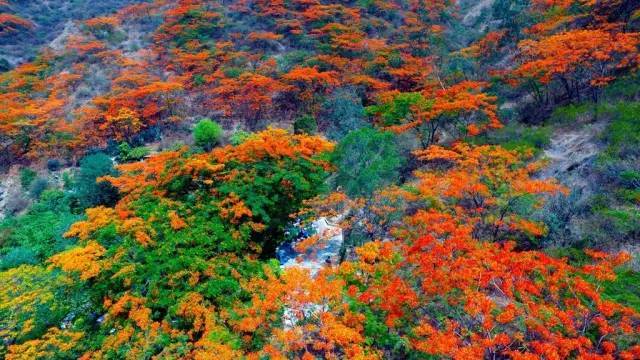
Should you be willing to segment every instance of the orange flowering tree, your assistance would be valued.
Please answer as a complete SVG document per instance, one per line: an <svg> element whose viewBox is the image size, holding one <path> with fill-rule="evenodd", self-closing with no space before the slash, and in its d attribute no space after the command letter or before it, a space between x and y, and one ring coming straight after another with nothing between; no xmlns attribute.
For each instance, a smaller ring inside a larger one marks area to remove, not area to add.
<svg viewBox="0 0 640 360"><path fill-rule="evenodd" d="M542 200L542 195L563 190L556 183L531 178L538 165L528 165L516 154L495 147L458 144L449 149L434 147L417 153L420 158L433 163L430 171L419 171L416 183L403 189L387 189L380 194L388 199L371 207L381 221L362 218L361 202L337 194L310 203L324 216L342 215L346 225L367 222L369 227L380 226L386 221L388 231L374 234L385 240L370 241L359 247L338 267L324 269L312 279L299 269L286 270L283 274L251 281L247 286L253 294L250 306L240 306L237 312L247 315L233 326L255 338L265 333L271 334L269 345L263 347L261 354L294 358L332 357L369 358L418 358L428 356L459 359L498 357L517 359L582 357L632 359L640 355L639 329L640 315L632 309L608 300L599 293L600 284L615 278L614 268L629 259L627 254L612 255L587 250L592 262L582 266L574 266L538 251L519 251L514 240L522 236L539 234L544 229L516 209L518 199L529 197L528 205L534 206ZM398 220L398 212L406 214Z"/></svg>
<svg viewBox="0 0 640 360"><path fill-rule="evenodd" d="M365 317L351 323L350 330L356 334L352 339L366 339L360 344L364 348L373 348L388 358L402 358L427 355L460 359L475 359L490 356L501 356L516 359L539 358L566 358L573 355L611 358L615 356L631 359L640 354L637 339L638 314L634 310L607 300L598 293L597 282L615 278L613 268L625 260L625 255L609 258L607 254L593 253L595 264L578 268L536 251L524 252L514 251L512 243L501 244L481 242L473 237L473 227L459 221L456 217L433 210L418 213L422 227L405 238L382 242L371 242L355 250L358 257L318 276L336 280L341 278L345 283L344 300L333 309L323 309L318 319L326 318L328 313L338 316L347 310ZM335 340L333 351L349 351ZM314 348L314 342L309 342L306 348Z"/></svg>
<svg viewBox="0 0 640 360"><path fill-rule="evenodd" d="M13 33L22 29L32 29L35 25L30 21L15 15L8 13L0 12L0 36L5 36L9 34ZM0 8L9 5L5 3L0 2Z"/></svg>
<svg viewBox="0 0 640 360"><path fill-rule="evenodd" d="M640 43L640 34L634 33L621 32L616 26L610 25L611 29L603 28L570 30L544 37L539 40L524 40L518 45L520 52L521 64L513 71L512 76L519 82L528 82L538 102L543 103L546 99L540 88L533 81L546 85L556 80L564 90L564 97L570 100L574 99L581 100L583 90L591 88L595 89L604 86L612 81L615 77L615 73L625 69L638 67L638 47ZM592 92L593 98L597 101L597 92Z"/></svg>
<svg viewBox="0 0 640 360"><path fill-rule="evenodd" d="M275 270L273 263L260 260L272 255L277 244L283 237L284 228L303 199L316 195L321 189L328 164L318 157L333 147L321 138L287 134L284 130L269 130L252 136L239 145L217 148L209 153L191 155L185 150L157 154L143 162L120 165L121 176L104 178L119 189L123 197L114 208L100 207L87 210L87 219L72 225L65 236L78 239L78 246L49 258L50 265L92 285L95 302L90 307L103 316L99 323L91 320L103 340L94 348L87 348L87 357L134 356L158 347L168 357L217 357L228 351L250 351L256 345L240 343L240 336L231 330L237 316L229 310L234 303L245 301L250 296L240 285L249 278L262 276L263 268ZM80 313L72 321L86 321L88 314ZM221 332L230 335L214 340Z"/></svg>
<svg viewBox="0 0 640 360"><path fill-rule="evenodd" d="M428 163L428 169L416 171L417 182L414 186L420 198L430 201L437 208L455 209L455 217L468 219L469 223L474 224L474 237L485 240L498 241L513 239L519 239L524 243L544 235L546 231L542 225L530 220L533 211L543 204L545 196L568 191L553 180L534 179L533 175L544 166L544 162L527 162L532 159L532 154L521 154L495 146L473 146L463 143L456 143L449 149L437 146L415 152L418 158Z"/></svg>
<svg viewBox="0 0 640 360"><path fill-rule="evenodd" d="M509 151L497 146L473 146L459 141L449 148L434 146L414 152L418 159L424 162L424 166L414 172L414 178L401 187L395 186L376 191L370 198L349 198L346 194L339 192L306 201L306 207L298 214L303 218L311 218L319 216L340 219L340 225L344 232L347 246L354 246L372 239L384 239L393 236L405 237L406 233L397 231L419 232L431 222L418 216L424 212L416 213L416 209L427 207L449 215L464 222L473 228L473 236L479 240L497 242L516 241L520 248L535 248L539 246L539 241L547 232L543 223L533 220L536 211L540 209L549 195L565 194L568 190L552 179L536 179L534 174L544 166L544 161L531 162L533 155ZM406 218L407 213L415 213L412 218Z"/></svg>
<svg viewBox="0 0 640 360"><path fill-rule="evenodd" d="M236 78L222 78L218 83L211 91L212 97L210 101L210 105L214 110L222 111L225 116L231 116L240 117L248 121L250 128L254 126L257 120L273 111L274 99L280 94L290 89L289 86L279 81L263 75L248 72L242 74Z"/></svg>
<svg viewBox="0 0 640 360"><path fill-rule="evenodd" d="M296 93L298 98L303 104L302 109L314 114L318 112L318 102L317 97L332 87L338 86L340 82L337 72L331 71L320 71L314 67L297 67L283 75L283 79L293 85L297 89Z"/></svg>
<svg viewBox="0 0 640 360"><path fill-rule="evenodd" d="M484 93L481 89L487 84L476 82L466 81L447 88L437 89L432 88L419 92L400 93L396 91L384 92L379 95L379 104L368 107L367 111L380 125L400 133L413 130L424 147L438 143L442 136L443 131L456 138L462 135L474 136L489 129L494 129L503 127L497 116L496 97Z"/></svg>

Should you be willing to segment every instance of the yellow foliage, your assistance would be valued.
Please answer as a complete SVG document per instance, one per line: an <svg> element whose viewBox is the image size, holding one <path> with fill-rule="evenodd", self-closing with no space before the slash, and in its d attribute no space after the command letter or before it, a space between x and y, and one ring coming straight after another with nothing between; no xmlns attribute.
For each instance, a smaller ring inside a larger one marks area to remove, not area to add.
<svg viewBox="0 0 640 360"><path fill-rule="evenodd" d="M74 223L64 235L66 237L77 237L85 241L93 232L110 224L117 218L114 209L101 206L100 207L92 208L86 210L87 220Z"/></svg>
<svg viewBox="0 0 640 360"><path fill-rule="evenodd" d="M49 260L53 266L59 267L63 270L69 272L79 272L81 280L87 280L96 277L105 264L100 262L100 260L106 251L101 245L94 241L89 241L85 247L77 247L58 254L50 258Z"/></svg>
<svg viewBox="0 0 640 360"><path fill-rule="evenodd" d="M8 347L8 352L6 356L6 360L22 360L49 359L53 358L59 353L67 353L73 350L79 340L83 337L83 333L67 330L63 330L54 327L49 329L46 334L37 339L31 340L19 345L12 345Z"/></svg>

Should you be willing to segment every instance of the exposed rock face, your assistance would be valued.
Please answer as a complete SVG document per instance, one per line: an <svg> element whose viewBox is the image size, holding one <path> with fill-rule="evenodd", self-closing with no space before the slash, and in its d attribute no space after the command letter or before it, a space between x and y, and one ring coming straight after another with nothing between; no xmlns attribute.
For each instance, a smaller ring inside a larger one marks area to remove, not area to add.
<svg viewBox="0 0 640 360"><path fill-rule="evenodd" d="M462 22L465 26L473 26L482 14L485 9L488 10L493 6L495 0L485 0L473 1L459 0L458 3L461 7L467 7L467 11L463 11L464 15ZM486 27L486 24L482 24L481 27Z"/></svg>
<svg viewBox="0 0 640 360"><path fill-rule="evenodd" d="M566 129L560 129L556 131L551 139L551 145L544 151L544 155L549 161L547 168L541 173L541 177L546 178L551 177L555 177L573 190L588 190L591 183L590 179L591 173L590 168L599 152L602 150L602 145L598 138L599 134L603 131L606 125L604 122L599 122Z"/></svg>
<svg viewBox="0 0 640 360"><path fill-rule="evenodd" d="M8 172L4 174L0 174L0 220L8 216L25 209L29 204L29 202L21 187L19 179L19 172L17 166L12 166Z"/></svg>
<svg viewBox="0 0 640 360"><path fill-rule="evenodd" d="M68 38L73 35L79 34L80 30L76 24L72 21L67 21L62 32L53 40L49 43L49 47L56 51L60 51L64 50Z"/></svg>

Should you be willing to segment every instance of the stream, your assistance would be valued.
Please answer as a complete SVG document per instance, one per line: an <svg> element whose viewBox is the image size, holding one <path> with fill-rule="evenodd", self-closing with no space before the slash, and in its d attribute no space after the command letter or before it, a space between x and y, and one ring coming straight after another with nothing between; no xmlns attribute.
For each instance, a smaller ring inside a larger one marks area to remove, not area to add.
<svg viewBox="0 0 640 360"><path fill-rule="evenodd" d="M277 248L276 253L282 269L294 267L308 269L313 276L326 266L338 263L340 250L342 246L343 240L342 229L335 225L325 217L322 217L312 223L312 234L321 236L318 242L305 252L301 254L295 250L296 243L304 239L284 243Z"/></svg>

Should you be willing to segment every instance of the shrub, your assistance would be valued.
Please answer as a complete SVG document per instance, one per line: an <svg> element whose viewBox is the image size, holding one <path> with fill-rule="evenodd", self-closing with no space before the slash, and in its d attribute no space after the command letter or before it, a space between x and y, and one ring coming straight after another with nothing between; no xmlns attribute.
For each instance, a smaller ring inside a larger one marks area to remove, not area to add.
<svg viewBox="0 0 640 360"><path fill-rule="evenodd" d="M236 146L242 143L253 135L252 134L251 132L243 131L244 130L239 130L235 132L232 135L229 140L232 145Z"/></svg>
<svg viewBox="0 0 640 360"><path fill-rule="evenodd" d="M64 192L56 189L43 191L38 202L34 203L26 214L16 217L8 218L0 222L0 270L24 264L34 264L39 263L55 253L63 250L74 240L64 238L62 235L72 223L79 219L79 215L70 214L69 199Z"/></svg>
<svg viewBox="0 0 640 360"><path fill-rule="evenodd" d="M47 169L50 171L56 171L60 169L61 167L61 165L60 160L56 159L51 159L47 160Z"/></svg>
<svg viewBox="0 0 640 360"><path fill-rule="evenodd" d="M604 133L605 140L609 143L610 147L609 151L618 151L625 146L636 147L640 144L640 117L637 116L640 112L640 102L621 102L612 106L601 106L601 111L604 116L612 118L612 122Z"/></svg>
<svg viewBox="0 0 640 360"><path fill-rule="evenodd" d="M37 173L33 170L29 168L24 168L20 170L20 182L23 189L28 189L37 176Z"/></svg>
<svg viewBox="0 0 640 360"><path fill-rule="evenodd" d="M640 272L636 272L629 269L618 271L616 280L607 282L604 285L604 297L608 299L631 307L640 313Z"/></svg>
<svg viewBox="0 0 640 360"><path fill-rule="evenodd" d="M640 93L640 76L637 74L633 74L628 76L619 78L615 81L607 86L604 91L604 97L608 99L621 99L619 98L633 99L637 98Z"/></svg>
<svg viewBox="0 0 640 360"><path fill-rule="evenodd" d="M63 184L63 188L67 190L72 189L73 185L74 185L73 182L74 181L70 171L65 171L62 175Z"/></svg>
<svg viewBox="0 0 640 360"><path fill-rule="evenodd" d="M33 182L30 187L30 196L35 199L39 199L42 192L48 188L49 184L47 180L43 178L39 178L34 181Z"/></svg>
<svg viewBox="0 0 640 360"><path fill-rule="evenodd" d="M428 102L420 92L408 92L406 93L401 93L394 97L392 101L378 105L372 105L367 107L365 111L368 116L373 116L378 114L383 121L384 125L398 125L403 119L407 119L412 113L414 107L426 108L430 106Z"/></svg>
<svg viewBox="0 0 640 360"><path fill-rule="evenodd" d="M296 134L314 134L317 130L317 124L316 120L313 116L309 115L303 115L294 122L294 130Z"/></svg>
<svg viewBox="0 0 640 360"><path fill-rule="evenodd" d="M118 146L118 160L121 162L129 162L140 161L150 153L150 150L144 146L132 148L128 143L124 142Z"/></svg>
<svg viewBox="0 0 640 360"><path fill-rule="evenodd" d="M231 78L238 78L243 72L243 70L239 68L225 68L223 71L226 77Z"/></svg>
<svg viewBox="0 0 640 360"><path fill-rule="evenodd" d="M503 128L472 139L471 142L482 144L497 144L509 150L524 151L532 150L536 153L538 153L550 144L551 132L552 128L543 126L539 127L530 127L521 125L517 123L510 123Z"/></svg>
<svg viewBox="0 0 640 360"><path fill-rule="evenodd" d="M573 123L585 117L593 117L594 108L592 103L583 103L581 104L571 104L564 106L556 108L553 112L550 117L550 123Z"/></svg>
<svg viewBox="0 0 640 360"><path fill-rule="evenodd" d="M11 65L6 59L2 58L0 58L0 73L5 72L11 70Z"/></svg>
<svg viewBox="0 0 640 360"><path fill-rule="evenodd" d="M199 74L197 74L193 76L193 82L196 87L199 86L206 84L206 81L203 75Z"/></svg>
<svg viewBox="0 0 640 360"><path fill-rule="evenodd" d="M220 125L213 121L209 119L201 119L196 125L193 132L194 139L196 145L201 147L208 151L212 149L215 145L219 143L222 137L223 131Z"/></svg>
<svg viewBox="0 0 640 360"><path fill-rule="evenodd" d="M278 70L282 72L288 72L296 66L303 64L308 59L312 57L310 52L301 50L296 50L285 53L277 59L278 65Z"/></svg>
<svg viewBox="0 0 640 360"><path fill-rule="evenodd" d="M16 267L25 264L29 264L33 265L38 263L39 261L37 254L34 249L24 246L19 246L21 247L9 248L3 255L0 261L0 271Z"/></svg>

